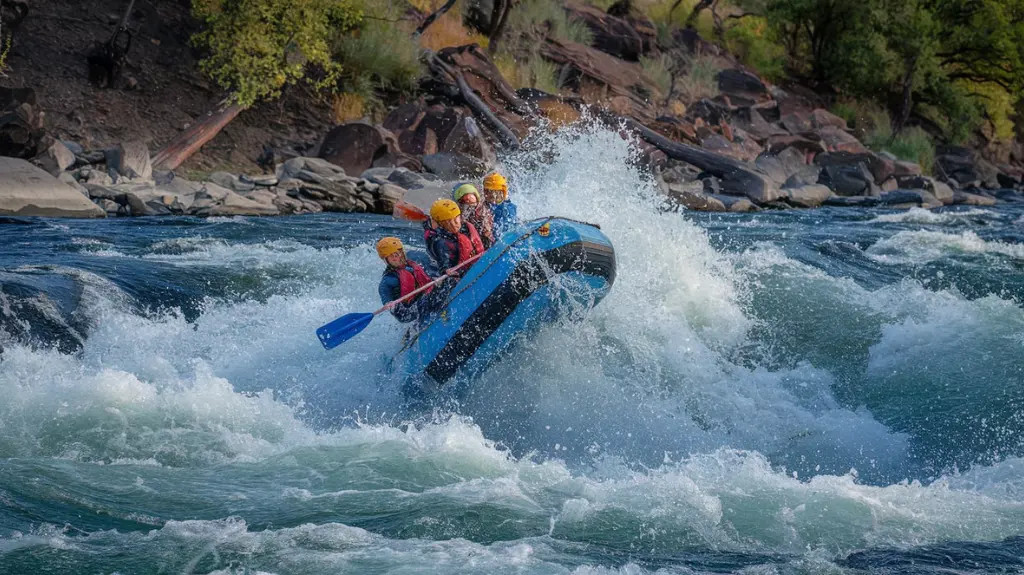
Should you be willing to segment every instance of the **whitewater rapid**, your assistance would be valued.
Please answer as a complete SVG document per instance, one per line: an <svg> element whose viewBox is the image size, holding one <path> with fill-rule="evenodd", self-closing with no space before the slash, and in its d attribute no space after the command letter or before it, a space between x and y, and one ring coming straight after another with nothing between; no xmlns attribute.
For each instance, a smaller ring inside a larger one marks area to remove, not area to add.
<svg viewBox="0 0 1024 575"><path fill-rule="evenodd" d="M416 244L417 228L371 216L265 222L243 218L212 219L188 228L135 231L46 222L40 234L75 256L58 264L0 260L0 278L40 289L0 292L0 397L0 566L53 565L46 557L108 572L156 572L158 563L188 573L376 571L418 567L438 572L643 572L701 566L686 554L720 555L735 568L780 563L799 573L841 568L836 563L857 550L1005 539L1024 532L1023 417L1024 409L1024 288L1012 283L1024 254L1012 238L986 238L980 222L998 222L1012 231L1017 215L985 210L872 215L833 224L864 226L863 238L828 237L809 253L800 241L831 225L824 215L695 216L666 211L650 177L632 164L632 148L613 131L586 126L547 137L548 164L527 153L504 160L522 217L558 215L599 223L616 248L619 275L609 296L583 319L550 325L483 376L454 412L409 414L384 366L399 344L402 328L386 317L331 353L321 348L312 332L343 312L375 310L380 266L371 244L384 231ZM69 344L54 347L37 326L50 326ZM978 267L1004 275L957 282Z"/></svg>

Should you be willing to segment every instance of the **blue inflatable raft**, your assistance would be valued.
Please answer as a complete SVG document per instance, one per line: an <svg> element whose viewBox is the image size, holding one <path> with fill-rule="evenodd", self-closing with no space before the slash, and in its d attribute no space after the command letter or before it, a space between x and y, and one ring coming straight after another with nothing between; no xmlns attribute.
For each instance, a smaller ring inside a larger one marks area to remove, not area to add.
<svg viewBox="0 0 1024 575"><path fill-rule="evenodd" d="M616 261L612 244L597 226L558 217L550 217L527 222L506 233L471 267L447 296L447 304L440 313L430 317L417 333L408 337L402 349L392 362L392 368L407 380L414 377L422 387L442 386L455 379L470 379L481 373L519 337L556 318L561 312L572 310L588 310L598 303L610 290L616 276Z"/></svg>

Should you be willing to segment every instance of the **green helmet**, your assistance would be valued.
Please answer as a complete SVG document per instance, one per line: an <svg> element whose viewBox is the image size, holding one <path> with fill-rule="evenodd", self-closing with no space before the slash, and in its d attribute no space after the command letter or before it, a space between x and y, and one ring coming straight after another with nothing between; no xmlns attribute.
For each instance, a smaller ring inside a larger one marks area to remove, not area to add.
<svg viewBox="0 0 1024 575"><path fill-rule="evenodd" d="M461 198L469 194L474 194L479 202L480 195L478 189L474 185L470 184L462 184L456 188L453 192L453 197L456 202L460 202Z"/></svg>

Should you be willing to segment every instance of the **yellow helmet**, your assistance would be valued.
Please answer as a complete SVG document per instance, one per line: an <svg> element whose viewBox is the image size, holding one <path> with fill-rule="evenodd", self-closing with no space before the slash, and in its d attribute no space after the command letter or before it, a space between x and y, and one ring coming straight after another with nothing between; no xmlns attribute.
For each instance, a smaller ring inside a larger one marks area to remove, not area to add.
<svg viewBox="0 0 1024 575"><path fill-rule="evenodd" d="M377 252L380 258L385 259L397 252L404 249L404 247L400 239L393 237L384 237L377 242L376 247Z"/></svg>
<svg viewBox="0 0 1024 575"><path fill-rule="evenodd" d="M486 192L488 190L501 191L507 194L507 181L500 173L495 172L486 176L483 181L483 186Z"/></svg>
<svg viewBox="0 0 1024 575"><path fill-rule="evenodd" d="M432 204L430 211L430 217L437 222L443 222L453 219L462 213L457 203L449 199L439 199Z"/></svg>

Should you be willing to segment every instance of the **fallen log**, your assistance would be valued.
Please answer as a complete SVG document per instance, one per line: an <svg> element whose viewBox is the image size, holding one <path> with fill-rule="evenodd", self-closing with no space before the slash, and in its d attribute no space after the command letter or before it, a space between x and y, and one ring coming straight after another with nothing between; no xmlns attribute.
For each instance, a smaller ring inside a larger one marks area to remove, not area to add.
<svg viewBox="0 0 1024 575"><path fill-rule="evenodd" d="M612 120L617 122L666 154L670 158L688 163L721 179L722 192L734 195L744 195L759 203L766 203L784 197L775 184L764 175L755 171L740 161L690 145L672 141L630 118L615 116Z"/></svg>
<svg viewBox="0 0 1024 575"><path fill-rule="evenodd" d="M520 147L519 138L494 113L487 104L480 99L467 83L461 71L450 66L444 62L435 54L429 60L430 66L435 72L450 77L457 85L461 96L473 111L492 128L504 146L514 150Z"/></svg>
<svg viewBox="0 0 1024 575"><path fill-rule="evenodd" d="M245 108L234 104L213 113L204 119L195 123L188 129L156 154L152 161L154 167L170 170L174 170L200 149L204 145L212 139Z"/></svg>

